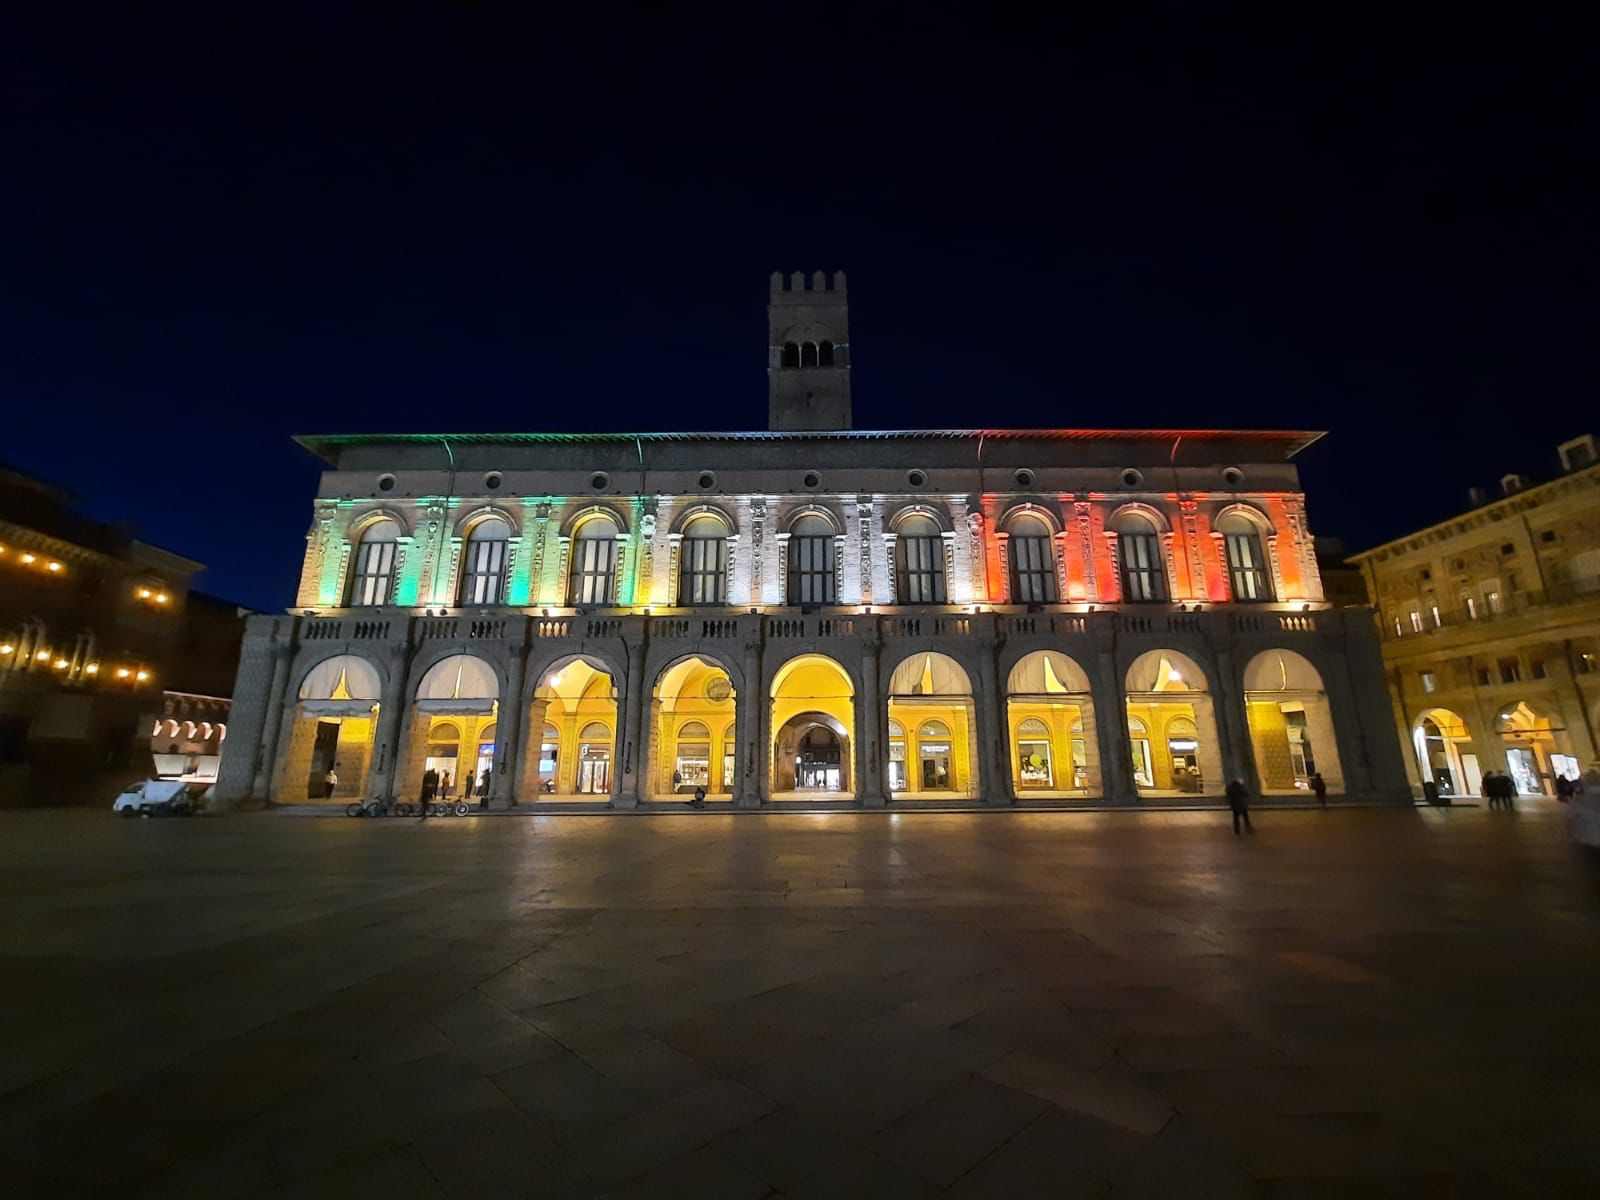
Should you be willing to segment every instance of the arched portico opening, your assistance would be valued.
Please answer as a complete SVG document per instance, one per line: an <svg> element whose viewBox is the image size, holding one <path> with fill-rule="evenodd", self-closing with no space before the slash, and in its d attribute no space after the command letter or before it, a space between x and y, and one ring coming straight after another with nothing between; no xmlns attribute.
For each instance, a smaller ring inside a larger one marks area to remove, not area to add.
<svg viewBox="0 0 1600 1200"><path fill-rule="evenodd" d="M788 661L776 672L771 687L771 726L774 730L770 763L771 794L776 799L815 795L820 792L843 798L853 792L852 740L855 721L854 700L855 689L846 670L834 660L818 654L804 654Z"/></svg>
<svg viewBox="0 0 1600 1200"><path fill-rule="evenodd" d="M1556 767L1575 767L1576 761L1568 750L1564 728L1546 712L1522 700L1501 708L1495 717L1494 727L1504 746L1508 771L1520 795L1551 795Z"/></svg>
<svg viewBox="0 0 1600 1200"><path fill-rule="evenodd" d="M1345 790L1331 710L1319 671L1303 656L1291 650L1275 649L1259 652L1245 667L1244 682L1247 718L1252 748L1263 794L1294 794L1309 791L1312 774L1320 773L1330 792L1341 793Z"/></svg>
<svg viewBox="0 0 1600 1200"><path fill-rule="evenodd" d="M1102 794L1102 782L1089 680L1077 662L1058 651L1036 651L1020 658L1010 671L1007 684L1007 722L1014 789L1020 798L1077 797Z"/></svg>
<svg viewBox="0 0 1600 1200"><path fill-rule="evenodd" d="M402 767L395 782L395 795L408 800L420 797L430 771L440 797L458 797L465 794L468 776L476 780L483 733L489 733L491 746L499 703L499 679L493 667L481 657L463 654L449 656L435 663L420 678L411 707L410 728L401 758Z"/></svg>
<svg viewBox="0 0 1600 1200"><path fill-rule="evenodd" d="M615 780L615 741L618 724L617 692L614 680L603 662L590 656L572 656L549 666L534 688L527 715L528 745L540 745L537 773L532 779L525 776L520 793L524 799L591 802L610 798Z"/></svg>
<svg viewBox="0 0 1600 1200"><path fill-rule="evenodd" d="M1435 708L1423 711L1412 728L1420 778L1425 782L1433 782L1441 796L1478 795L1481 785L1481 769L1478 755L1464 721L1460 715L1450 709Z"/></svg>
<svg viewBox="0 0 1600 1200"><path fill-rule="evenodd" d="M920 652L903 660L891 674L887 712L891 724L901 726L904 737L890 742L889 787L895 799L929 799L974 798L977 794L974 699L968 674L954 659L940 653ZM898 751L904 757L897 763L893 757Z"/></svg>
<svg viewBox="0 0 1600 1200"><path fill-rule="evenodd" d="M376 667L359 656L344 654L325 659L309 668L301 683L285 746L275 799L279 804L299 804L309 800L347 803L353 799L365 799L367 777L372 763L381 688ZM326 778L330 769L338 777L330 796Z"/></svg>
<svg viewBox="0 0 1600 1200"><path fill-rule="evenodd" d="M714 660L693 655L662 670L653 689L648 741L650 793L658 798L689 794L702 787L711 795L731 796L735 774L736 746L736 696L728 671Z"/></svg>
<svg viewBox="0 0 1600 1200"><path fill-rule="evenodd" d="M1225 786L1213 704L1205 674L1194 660L1174 650L1160 649L1142 653L1128 669L1125 683L1133 775L1139 797L1175 797L1221 793Z"/></svg>

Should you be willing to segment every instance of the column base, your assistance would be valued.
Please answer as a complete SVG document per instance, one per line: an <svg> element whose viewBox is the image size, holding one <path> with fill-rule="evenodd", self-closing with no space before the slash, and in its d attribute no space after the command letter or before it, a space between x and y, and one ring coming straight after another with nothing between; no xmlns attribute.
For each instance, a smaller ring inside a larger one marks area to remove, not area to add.
<svg viewBox="0 0 1600 1200"><path fill-rule="evenodd" d="M859 802L863 808L874 809L881 809L887 807L887 798L882 795L864 795L859 798Z"/></svg>
<svg viewBox="0 0 1600 1200"><path fill-rule="evenodd" d="M638 808L638 797L630 795L619 794L611 798L611 807L616 810L631 810Z"/></svg>

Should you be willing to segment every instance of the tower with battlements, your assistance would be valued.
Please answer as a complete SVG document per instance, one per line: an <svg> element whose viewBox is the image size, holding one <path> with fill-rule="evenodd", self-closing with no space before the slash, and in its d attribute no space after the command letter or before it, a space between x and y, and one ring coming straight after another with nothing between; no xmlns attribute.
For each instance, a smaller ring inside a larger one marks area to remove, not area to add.
<svg viewBox="0 0 1600 1200"><path fill-rule="evenodd" d="M835 271L830 279L824 272L816 271L808 284L803 273L796 272L787 280L779 271L771 274L768 310L769 336L769 431L852 429L851 384L846 279L843 271Z"/></svg>

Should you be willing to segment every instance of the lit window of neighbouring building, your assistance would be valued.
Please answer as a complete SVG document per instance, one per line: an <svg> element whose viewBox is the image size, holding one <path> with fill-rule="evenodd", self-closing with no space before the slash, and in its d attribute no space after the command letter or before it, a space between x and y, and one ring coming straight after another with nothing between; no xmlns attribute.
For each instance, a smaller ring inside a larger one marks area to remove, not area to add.
<svg viewBox="0 0 1600 1200"><path fill-rule="evenodd" d="M1435 673L1431 671L1424 671L1420 673L1421 685L1425 693L1433 693L1436 689L1437 685Z"/></svg>
<svg viewBox="0 0 1600 1200"><path fill-rule="evenodd" d="M1511 683L1520 682L1521 678L1520 664L1516 658L1501 658L1497 664L1501 683Z"/></svg>
<svg viewBox="0 0 1600 1200"><path fill-rule="evenodd" d="M1411 610L1409 614L1410 625L1413 632L1419 633L1423 632L1424 626L1422 616L1420 612L1416 610Z"/></svg>

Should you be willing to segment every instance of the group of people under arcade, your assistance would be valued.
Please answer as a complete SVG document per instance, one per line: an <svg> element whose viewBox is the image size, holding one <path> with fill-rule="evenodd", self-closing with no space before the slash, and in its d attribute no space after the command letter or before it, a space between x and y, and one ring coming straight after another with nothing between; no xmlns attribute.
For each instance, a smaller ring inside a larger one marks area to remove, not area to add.
<svg viewBox="0 0 1600 1200"><path fill-rule="evenodd" d="M451 798L454 784L451 773L447 770L441 772L430 766L424 771L421 782L420 800L425 812L427 805L435 801L448 802ZM492 773L492 768L485 768L475 783L471 772L467 773L462 793L462 799L471 799L476 793L480 807L487 807Z"/></svg>

